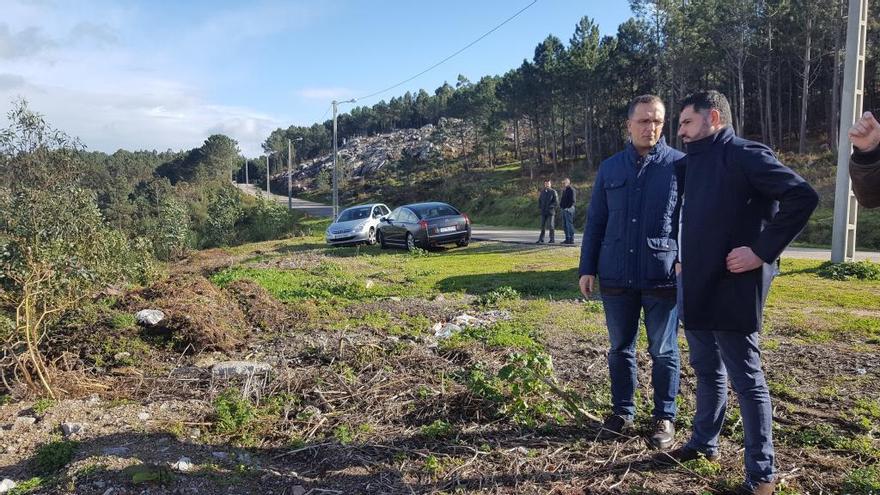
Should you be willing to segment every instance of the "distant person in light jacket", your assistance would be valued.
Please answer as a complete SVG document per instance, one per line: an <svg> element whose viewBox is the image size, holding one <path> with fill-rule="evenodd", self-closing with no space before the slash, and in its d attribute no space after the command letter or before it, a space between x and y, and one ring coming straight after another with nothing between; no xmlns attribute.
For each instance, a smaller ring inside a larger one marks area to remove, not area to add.
<svg viewBox="0 0 880 495"><path fill-rule="evenodd" d="M849 131L849 136L854 148L849 164L853 191L860 204L867 208L873 208L880 207L880 124L871 112L865 112Z"/></svg>
<svg viewBox="0 0 880 495"><path fill-rule="evenodd" d="M574 225L573 221L575 212L576 196L576 191L573 187L569 178L563 180L564 189L560 201L560 208L562 212L563 223L563 227L565 235L565 240L561 243L566 244L574 244Z"/></svg>
<svg viewBox="0 0 880 495"><path fill-rule="evenodd" d="M537 243L544 243L545 230L549 229L549 243L555 243L555 216L556 210L559 204L558 195L556 191L551 186L551 181L548 179L544 181L544 187L539 196L538 200L541 217L541 229L539 238Z"/></svg>

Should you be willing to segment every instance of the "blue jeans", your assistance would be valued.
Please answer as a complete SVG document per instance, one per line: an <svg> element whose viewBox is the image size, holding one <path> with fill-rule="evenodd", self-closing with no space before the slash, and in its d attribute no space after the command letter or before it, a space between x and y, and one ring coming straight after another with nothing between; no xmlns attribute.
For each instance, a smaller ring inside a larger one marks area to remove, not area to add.
<svg viewBox="0 0 880 495"><path fill-rule="evenodd" d="M562 209L563 227L564 232L566 241L573 241L574 237L574 224L573 222L575 210L573 206L572 208Z"/></svg>
<svg viewBox="0 0 880 495"><path fill-rule="evenodd" d="M649 347L648 351L652 359L653 416L658 419L674 419L677 411L675 400L679 390L680 364L677 336L678 322L675 298L656 295L638 290L609 289L607 293L603 291L602 296L610 342L608 357L613 413L632 420L635 415L634 393L637 386L636 344L640 317L643 309Z"/></svg>
<svg viewBox="0 0 880 495"><path fill-rule="evenodd" d="M708 454L718 451L718 441L725 415L728 395L727 388L728 377L738 397L743 425L745 445L744 460L746 472L746 481L753 483L771 481L774 477L774 451L772 441L772 411L768 387L761 366L758 332L751 333L698 331L685 330L685 334L689 345L690 361L697 379L696 406L692 436L686 446Z"/></svg>

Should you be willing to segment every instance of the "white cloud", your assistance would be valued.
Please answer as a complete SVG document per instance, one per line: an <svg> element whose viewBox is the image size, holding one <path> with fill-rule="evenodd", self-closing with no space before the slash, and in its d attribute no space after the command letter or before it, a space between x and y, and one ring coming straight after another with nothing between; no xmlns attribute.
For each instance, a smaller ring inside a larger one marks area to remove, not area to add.
<svg viewBox="0 0 880 495"><path fill-rule="evenodd" d="M206 9L206 15L172 37L156 33L157 43L138 46L130 44L132 40L152 39L153 34L143 26L138 7L126 8L99 0L86 1L78 8L65 3L55 4L9 0L0 23L0 59L4 64L0 76L0 114L5 114L14 98L23 97L55 127L79 138L89 149L112 152L118 149L188 149L199 146L210 134L223 133L237 140L243 153L254 156L262 153L261 144L271 131L283 125L280 119L247 107L218 103L207 96L213 74L194 71L189 63L197 53L200 58L224 53L232 46L244 40L303 26L320 14L319 9L282 2L272 2L231 9ZM0 116L0 127L6 126Z"/></svg>

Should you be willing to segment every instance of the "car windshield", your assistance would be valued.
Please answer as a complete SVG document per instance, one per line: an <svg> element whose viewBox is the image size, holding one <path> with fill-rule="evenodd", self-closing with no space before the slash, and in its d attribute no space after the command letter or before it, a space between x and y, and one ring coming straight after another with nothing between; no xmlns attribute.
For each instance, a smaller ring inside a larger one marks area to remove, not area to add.
<svg viewBox="0 0 880 495"><path fill-rule="evenodd" d="M450 206L440 204L442 205L427 205L413 208L420 218L424 219L429 218L434 218L438 217L460 215L457 211Z"/></svg>
<svg viewBox="0 0 880 495"><path fill-rule="evenodd" d="M337 220L337 222L344 222L356 220L365 219L369 217L371 211L371 207L360 207L358 208L351 208L343 211Z"/></svg>

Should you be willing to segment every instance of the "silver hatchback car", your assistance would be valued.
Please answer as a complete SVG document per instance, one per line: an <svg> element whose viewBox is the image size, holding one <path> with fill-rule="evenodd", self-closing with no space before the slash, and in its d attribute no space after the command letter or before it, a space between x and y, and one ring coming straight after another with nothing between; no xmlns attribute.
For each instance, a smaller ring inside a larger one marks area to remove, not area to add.
<svg viewBox="0 0 880 495"><path fill-rule="evenodd" d="M353 206L342 211L334 221L327 229L325 234L326 242L331 245L344 245L362 243L372 245L376 243L376 234L380 220L390 212L389 208L383 204L378 203Z"/></svg>

